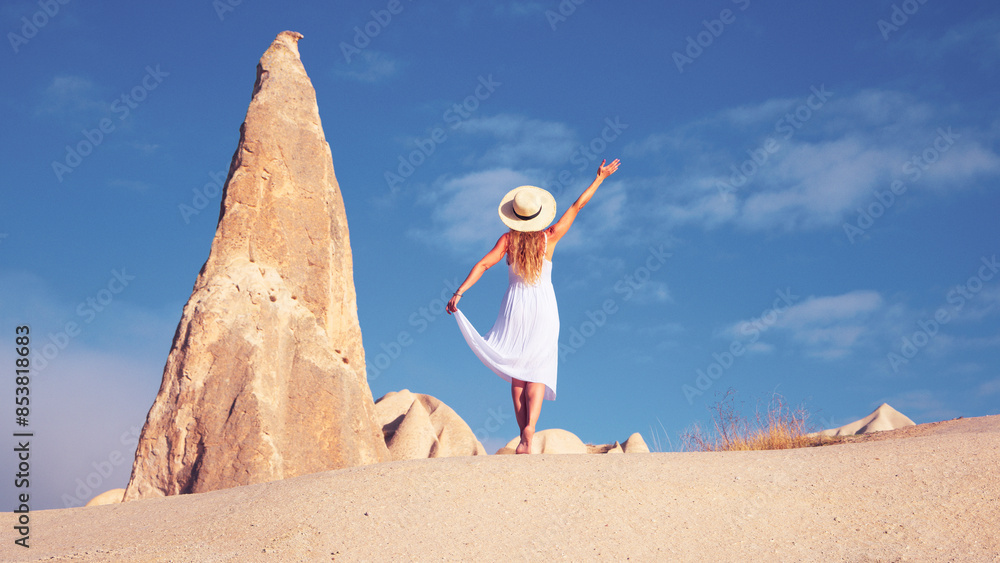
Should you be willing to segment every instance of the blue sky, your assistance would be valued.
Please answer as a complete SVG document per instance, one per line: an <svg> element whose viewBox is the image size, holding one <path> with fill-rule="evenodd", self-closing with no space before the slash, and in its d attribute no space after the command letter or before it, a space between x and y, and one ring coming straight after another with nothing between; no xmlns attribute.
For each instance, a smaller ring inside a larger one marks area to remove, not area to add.
<svg viewBox="0 0 1000 563"><path fill-rule="evenodd" d="M601 158L622 158L622 168L601 187L555 255L553 276L562 323L559 400L545 403L538 427L561 427L594 444L624 439L637 430L651 443L709 418L708 407L732 387L749 406L775 392L813 412L816 427L840 426L887 402L919 423L1000 413L1000 278L996 258L1000 253L1000 115L996 102L1000 56L1000 10L994 3L925 1L767 2L738 0L693 3L529 2L210 2L52 2L5 1L0 8L5 79L0 87L3 185L0 231L0 359L13 370L15 326L31 326L33 366L30 413L33 509L62 507L127 482L138 432L159 386L172 335L214 235L221 189L251 94L256 62L279 31L301 31L300 53L313 82L350 222L359 310L374 397L403 388L436 396L457 410L491 450L517 435L507 385L478 362L443 309L445 299L504 230L495 212L500 196L521 183L548 187L564 210L589 183ZM506 272L491 270L460 304L481 332L492 326L506 282ZM1 464L13 474L14 385L7 379ZM4 480L2 498L14 498L12 483Z"/></svg>

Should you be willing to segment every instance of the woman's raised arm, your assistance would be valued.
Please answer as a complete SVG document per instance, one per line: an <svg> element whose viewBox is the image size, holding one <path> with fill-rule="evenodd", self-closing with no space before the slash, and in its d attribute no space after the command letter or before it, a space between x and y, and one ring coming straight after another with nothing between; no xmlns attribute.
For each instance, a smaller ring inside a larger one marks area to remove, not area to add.
<svg viewBox="0 0 1000 563"><path fill-rule="evenodd" d="M599 167L596 178L592 183L579 197L561 217L556 224L548 228L548 243L551 249L569 229L573 223L578 213L589 201L603 181L606 178L615 172L620 165L620 160L616 159L611 163L606 165L606 158Z"/></svg>

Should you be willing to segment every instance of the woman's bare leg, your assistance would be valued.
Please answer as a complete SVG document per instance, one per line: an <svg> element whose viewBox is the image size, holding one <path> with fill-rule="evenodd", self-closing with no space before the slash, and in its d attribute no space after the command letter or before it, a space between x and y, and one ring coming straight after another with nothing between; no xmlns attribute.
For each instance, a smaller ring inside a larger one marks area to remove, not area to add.
<svg viewBox="0 0 1000 563"><path fill-rule="evenodd" d="M545 393L545 384L537 382L525 382L525 393L527 401L526 409L527 419L526 424L522 427L521 438L521 443L525 445L525 453L530 453L532 439L535 432L535 426L539 417Z"/></svg>
<svg viewBox="0 0 1000 563"><path fill-rule="evenodd" d="M526 397L524 394L525 386L525 382L517 379L512 378L511 389L513 404L515 412L515 416L519 427L519 431L523 429L527 423L528 415Z"/></svg>

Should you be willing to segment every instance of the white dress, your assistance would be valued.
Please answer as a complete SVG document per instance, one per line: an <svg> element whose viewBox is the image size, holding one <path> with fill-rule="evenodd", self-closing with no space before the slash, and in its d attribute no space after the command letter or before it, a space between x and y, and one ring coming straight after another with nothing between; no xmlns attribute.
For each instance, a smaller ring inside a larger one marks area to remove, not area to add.
<svg viewBox="0 0 1000 563"><path fill-rule="evenodd" d="M459 309L454 314L461 332L474 353L484 364L501 377L509 382L513 379L544 383L546 387L544 399L553 401L556 397L559 321L557 304L551 280L552 263L544 257L542 269L538 283L530 285L517 273L514 264L509 264L509 286L503 298L498 316L492 328L485 336L481 336Z"/></svg>

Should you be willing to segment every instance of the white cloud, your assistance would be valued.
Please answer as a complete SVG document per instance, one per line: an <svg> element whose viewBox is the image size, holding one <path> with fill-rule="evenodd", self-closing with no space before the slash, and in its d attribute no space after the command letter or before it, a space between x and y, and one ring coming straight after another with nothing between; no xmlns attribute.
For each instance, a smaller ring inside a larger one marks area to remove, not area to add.
<svg viewBox="0 0 1000 563"><path fill-rule="evenodd" d="M789 229L835 224L840 222L845 211L872 193L888 177L887 162L899 162L903 155L890 148L875 147L860 139L844 138L832 142L792 144L772 167L761 172L761 180L747 190L738 222L752 228L783 227ZM756 191L763 183L764 191Z"/></svg>
<svg viewBox="0 0 1000 563"><path fill-rule="evenodd" d="M658 304L673 303L674 301L669 288L665 282L652 280L641 285L636 291L633 297L634 302L641 305Z"/></svg>
<svg viewBox="0 0 1000 563"><path fill-rule="evenodd" d="M847 321L854 321L881 308L884 299L876 292L869 290L859 290L837 296L819 297L811 297L801 303L794 305L781 315L777 324L782 327L798 330L820 325L827 325Z"/></svg>
<svg viewBox="0 0 1000 563"><path fill-rule="evenodd" d="M778 300L776 309L770 310L759 317L733 323L721 332L720 336L743 340L758 335L762 339L752 343L756 351L771 352L774 344L766 343L769 334L780 335L808 356L826 359L835 359L849 356L871 336L870 319L883 309L883 299L876 291L860 290L836 296L810 297L785 308L785 302ZM792 292L786 291L787 296L795 297Z"/></svg>
<svg viewBox="0 0 1000 563"><path fill-rule="evenodd" d="M671 188L652 200L651 206L668 225L695 224L709 229L728 222L750 230L807 230L838 225L855 215L856 209L875 201L874 191L886 192L894 180L904 181L907 191L899 197L912 198L931 191L940 198L1000 173L1000 156L990 148L997 133L992 130L979 131L978 125L950 126L960 121L958 108L935 106L898 91L866 90L851 95L833 92L823 106L801 113L794 128L789 125L789 99L782 98L726 110L667 132L654 134L628 146L626 152L637 155L662 155L665 165L680 168L669 172ZM809 94L790 103L801 109ZM770 138L773 142L769 152L762 149Z"/></svg>
<svg viewBox="0 0 1000 563"><path fill-rule="evenodd" d="M485 254L507 228L500 222L497 209L502 196L515 186L530 184L530 177L505 167L468 174L457 178L441 180L438 184L423 193L418 203L430 208L431 227L412 229L409 235L433 245L443 247L462 254Z"/></svg>

